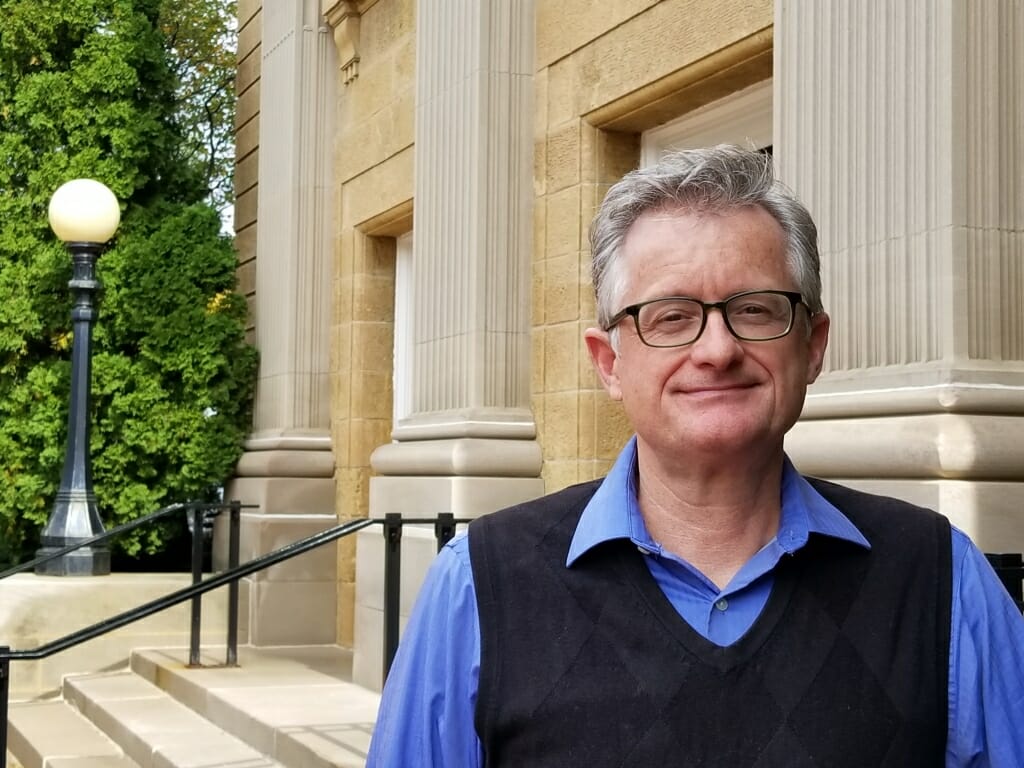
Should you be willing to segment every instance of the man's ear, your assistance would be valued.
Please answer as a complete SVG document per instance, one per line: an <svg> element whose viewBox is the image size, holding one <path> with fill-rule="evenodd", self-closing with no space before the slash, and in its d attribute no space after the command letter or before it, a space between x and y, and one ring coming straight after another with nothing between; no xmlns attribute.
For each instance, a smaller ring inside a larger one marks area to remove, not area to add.
<svg viewBox="0 0 1024 768"><path fill-rule="evenodd" d="M811 329L808 341L808 365L806 381L808 385L813 383L821 372L824 362L825 351L827 347L830 325L830 318L826 313L821 312L810 318Z"/></svg>
<svg viewBox="0 0 1024 768"><path fill-rule="evenodd" d="M594 367L601 379L605 389L613 400L622 400L622 395L617 370L618 355L612 344L609 333L597 328L588 328L583 335Z"/></svg>

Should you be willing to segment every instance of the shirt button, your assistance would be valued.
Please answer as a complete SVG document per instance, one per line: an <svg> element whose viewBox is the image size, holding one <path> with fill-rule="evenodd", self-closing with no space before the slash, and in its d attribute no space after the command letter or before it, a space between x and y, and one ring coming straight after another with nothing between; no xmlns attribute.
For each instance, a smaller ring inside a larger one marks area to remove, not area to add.
<svg viewBox="0 0 1024 768"><path fill-rule="evenodd" d="M728 607L728 602L725 598L721 598L714 604L716 609L724 612Z"/></svg>
<svg viewBox="0 0 1024 768"><path fill-rule="evenodd" d="M650 555L651 551L646 548L642 546L638 545L637 548L639 552L643 555Z"/></svg>

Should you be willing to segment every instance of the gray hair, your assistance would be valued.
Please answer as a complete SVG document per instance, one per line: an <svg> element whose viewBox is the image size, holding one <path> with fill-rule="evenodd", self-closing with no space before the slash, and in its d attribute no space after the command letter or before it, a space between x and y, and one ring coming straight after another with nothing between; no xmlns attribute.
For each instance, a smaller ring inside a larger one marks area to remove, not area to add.
<svg viewBox="0 0 1024 768"><path fill-rule="evenodd" d="M768 154L731 145L672 152L652 166L632 171L610 188L591 226L592 278L596 296L599 326L606 329L625 290L626 274L621 261L621 245L631 227L645 211L677 207L700 213L723 213L750 206L760 206L778 222L785 236L788 266L802 296L812 313L822 312L820 270L816 226L808 210L774 175L772 159Z"/></svg>

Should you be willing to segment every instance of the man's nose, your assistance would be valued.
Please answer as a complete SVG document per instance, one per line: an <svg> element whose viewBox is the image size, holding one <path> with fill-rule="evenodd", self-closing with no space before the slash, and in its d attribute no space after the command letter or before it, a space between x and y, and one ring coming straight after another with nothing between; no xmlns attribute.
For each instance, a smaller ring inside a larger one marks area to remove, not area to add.
<svg viewBox="0 0 1024 768"><path fill-rule="evenodd" d="M728 365L743 355L743 348L740 342L732 333L727 326L724 315L720 309L714 308L708 310L704 331L691 347L691 360L700 364L706 364L720 366Z"/></svg>

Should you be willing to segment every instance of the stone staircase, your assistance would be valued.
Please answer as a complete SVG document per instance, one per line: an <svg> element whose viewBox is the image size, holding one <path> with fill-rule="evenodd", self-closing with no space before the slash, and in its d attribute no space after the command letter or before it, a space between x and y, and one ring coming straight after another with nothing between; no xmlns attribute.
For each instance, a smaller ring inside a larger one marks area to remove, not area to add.
<svg viewBox="0 0 1024 768"><path fill-rule="evenodd" d="M8 725L9 768L269 768L276 765L298 768L349 768L364 765L380 695L351 682L351 653L335 646L261 648L239 647L239 667L223 667L223 650L212 651L202 659L204 667L188 668L186 649L133 651L126 669L65 677L59 698L11 703Z"/></svg>

